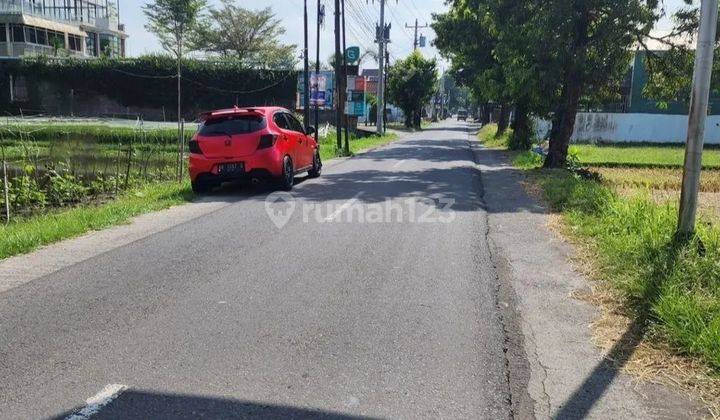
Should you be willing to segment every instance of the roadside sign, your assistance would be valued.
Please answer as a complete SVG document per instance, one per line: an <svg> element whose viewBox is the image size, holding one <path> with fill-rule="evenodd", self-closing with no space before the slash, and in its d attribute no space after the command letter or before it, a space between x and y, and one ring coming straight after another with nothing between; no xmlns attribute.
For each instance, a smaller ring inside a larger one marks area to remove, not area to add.
<svg viewBox="0 0 720 420"><path fill-rule="evenodd" d="M361 116L365 115L365 104L362 100L358 102L346 102L345 113L349 116Z"/></svg>
<svg viewBox="0 0 720 420"><path fill-rule="evenodd" d="M347 62L349 63L353 63L357 62L360 58L360 48L356 46L352 46L354 47L348 47L345 52L345 57Z"/></svg>
<svg viewBox="0 0 720 420"><path fill-rule="evenodd" d="M358 117L366 115L366 92L367 82L365 76L347 76L347 97L345 105L345 114L352 117Z"/></svg>
<svg viewBox="0 0 720 420"><path fill-rule="evenodd" d="M317 75L313 72L310 73L310 106L313 107L317 106L321 109L327 110L334 107L333 99L334 79L334 72L330 71L322 71ZM304 109L304 78L302 73L298 78L297 100L296 109Z"/></svg>

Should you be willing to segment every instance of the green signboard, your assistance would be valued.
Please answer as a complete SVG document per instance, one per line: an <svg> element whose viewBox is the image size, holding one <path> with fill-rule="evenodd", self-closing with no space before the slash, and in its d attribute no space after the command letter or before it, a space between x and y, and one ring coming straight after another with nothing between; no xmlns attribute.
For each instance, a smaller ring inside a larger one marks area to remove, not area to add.
<svg viewBox="0 0 720 420"><path fill-rule="evenodd" d="M360 48L356 46L352 46L354 47L348 47L345 52L345 57L347 62L350 63L354 63L360 60Z"/></svg>

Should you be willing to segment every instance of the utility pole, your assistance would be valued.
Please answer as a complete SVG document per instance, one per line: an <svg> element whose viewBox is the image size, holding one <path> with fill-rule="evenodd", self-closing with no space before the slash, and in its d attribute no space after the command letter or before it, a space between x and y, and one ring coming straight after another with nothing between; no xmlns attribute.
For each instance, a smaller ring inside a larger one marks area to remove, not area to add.
<svg viewBox="0 0 720 420"><path fill-rule="evenodd" d="M418 21L418 19L415 20L415 24L414 26L408 25L406 23L405 27L409 29L414 27L414 48L412 49L417 50L419 47L419 43L418 30L421 29L429 28L429 25L427 25L419 26Z"/></svg>
<svg viewBox="0 0 720 420"><path fill-rule="evenodd" d="M342 58L343 66L343 88L342 99L343 109L345 108L347 91L347 60L346 53L347 49L346 40L345 6L345 0L341 0L342 6L342 40L343 60ZM349 122L347 114L343 115L345 126L345 132L344 151L345 155L350 155L349 140Z"/></svg>
<svg viewBox="0 0 720 420"><path fill-rule="evenodd" d="M686 149L678 226L678 236L687 237L694 233L696 220L698 193L701 173L705 123L707 115L713 61L714 45L718 15L718 0L701 0L701 13L694 68L692 91L691 95Z"/></svg>
<svg viewBox="0 0 720 420"><path fill-rule="evenodd" d="M388 50L386 48L385 55L385 73L384 88L387 93L388 82L389 78L390 62L390 55ZM383 101L383 132L387 131L386 130L387 122L387 101Z"/></svg>
<svg viewBox="0 0 720 420"><path fill-rule="evenodd" d="M320 31L322 23L323 23L324 15L321 4L321 0L317 0L317 23L316 56L316 63L315 67L316 79L316 84L318 84L318 97L316 97L315 110L315 130L316 128L315 136L315 140L319 145L319 84L320 62Z"/></svg>
<svg viewBox="0 0 720 420"><path fill-rule="evenodd" d="M337 94L335 99L336 105L336 125L337 149L341 150L343 146L342 141L342 117L344 104L340 103L342 96L342 86L341 78L342 74L341 69L341 64L343 60L340 50L340 0L335 0L335 10L334 14L335 22L335 55L334 62L335 68L336 88Z"/></svg>
<svg viewBox="0 0 720 420"><path fill-rule="evenodd" d="M385 71L384 67L385 61L385 0L380 0L380 17L379 30L377 31L378 37L377 41L379 45L378 57L379 67L378 93L377 108L377 119L376 123L377 132L380 136L384 134L384 121L385 93Z"/></svg>
<svg viewBox="0 0 720 420"><path fill-rule="evenodd" d="M308 21L307 0L304 0L304 49L303 53L304 61L304 98L303 117L304 127L306 131L310 125L310 81L308 47L309 42L308 39Z"/></svg>

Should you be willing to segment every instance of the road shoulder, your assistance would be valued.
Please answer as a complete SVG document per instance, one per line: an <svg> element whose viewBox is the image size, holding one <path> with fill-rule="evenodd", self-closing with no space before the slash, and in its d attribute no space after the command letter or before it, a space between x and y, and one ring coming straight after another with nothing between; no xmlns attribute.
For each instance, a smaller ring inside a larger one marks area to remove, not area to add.
<svg viewBox="0 0 720 420"><path fill-rule="evenodd" d="M548 215L545 208L525 192L522 186L524 175L509 164L506 153L484 148L471 137L470 144L482 175L485 201L489 220L488 239L492 246L501 286L500 300L502 305L504 286L513 296L505 301L513 305L522 338L509 337L509 352L512 357L513 343L523 348L513 350L518 353L523 352L530 370L526 380L528 393L534 404L520 403L531 410L536 418L690 418L708 415L701 406L662 386L639 382L634 378L613 369L612 364L592 343L590 325L599 315L598 308L572 297L575 293L589 289L589 281L570 266L569 259L575 251L548 229ZM523 359L509 357L511 372L523 369L512 365Z"/></svg>
<svg viewBox="0 0 720 420"><path fill-rule="evenodd" d="M113 226L101 230L91 231L76 237L65 239L42 246L28 253L16 255L0 260L0 294L32 281L102 254L143 239L212 213L242 200L247 194L215 194L203 197L196 197L194 201L185 204L181 204L162 210L147 213L131 218L127 223ZM398 137L391 142L358 152L352 156L334 158L324 162L324 168L329 169L342 164L353 158L390 145L405 138L407 134L398 132Z"/></svg>

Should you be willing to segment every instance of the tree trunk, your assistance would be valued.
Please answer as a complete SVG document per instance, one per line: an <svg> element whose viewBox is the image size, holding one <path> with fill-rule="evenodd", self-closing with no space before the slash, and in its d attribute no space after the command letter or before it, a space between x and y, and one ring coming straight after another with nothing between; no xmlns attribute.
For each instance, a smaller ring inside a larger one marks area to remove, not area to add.
<svg viewBox="0 0 720 420"><path fill-rule="evenodd" d="M559 106L552 118L550 132L547 134L549 135L548 140L558 137L559 130L562 118L562 110Z"/></svg>
<svg viewBox="0 0 720 420"><path fill-rule="evenodd" d="M586 8L582 10L580 19L576 19L574 32L576 37L574 40L569 60L564 68L562 97L559 115L556 116L558 122L554 135L550 140L549 151L543 166L547 168L567 168L567 155L571 137L573 133L580 99L583 87L584 77L580 66L584 63L587 54L588 32L590 25L590 11Z"/></svg>
<svg viewBox="0 0 720 420"><path fill-rule="evenodd" d="M509 115L510 107L506 103L502 103L500 107L500 113L498 121L498 125L497 134L498 136L504 134L508 127L509 123Z"/></svg>
<svg viewBox="0 0 720 420"><path fill-rule="evenodd" d="M521 101L516 105L515 112L515 118L513 124L513 134L508 147L512 150L529 150L532 145L532 136L527 105L525 101Z"/></svg>
<svg viewBox="0 0 720 420"><path fill-rule="evenodd" d="M564 94L560 111L559 120L556 135L550 139L550 144L549 151L544 163L544 168L565 168L567 165L567 154L572 134L573 134L582 86L577 71L570 71L565 82Z"/></svg>
<svg viewBox="0 0 720 420"><path fill-rule="evenodd" d="M491 113L489 105L486 102L482 107L482 125L486 125L490 123L490 117Z"/></svg>

